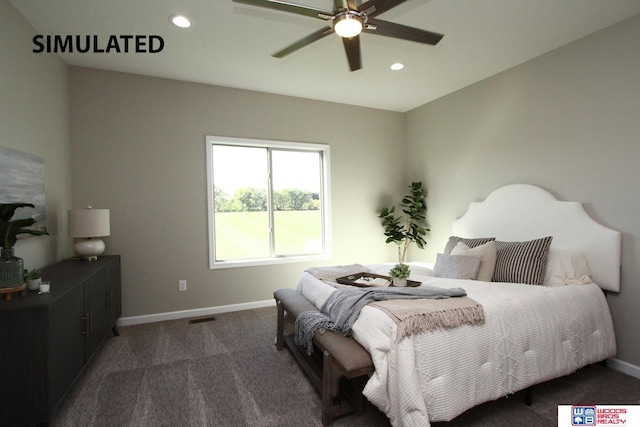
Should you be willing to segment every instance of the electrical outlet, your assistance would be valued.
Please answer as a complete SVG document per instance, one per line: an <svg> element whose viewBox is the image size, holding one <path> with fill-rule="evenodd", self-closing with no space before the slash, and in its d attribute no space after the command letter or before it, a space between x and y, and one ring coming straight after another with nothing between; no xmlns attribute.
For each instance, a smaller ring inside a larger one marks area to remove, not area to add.
<svg viewBox="0 0 640 427"><path fill-rule="evenodd" d="M180 280L178 281L179 291L187 291L187 281L185 280Z"/></svg>

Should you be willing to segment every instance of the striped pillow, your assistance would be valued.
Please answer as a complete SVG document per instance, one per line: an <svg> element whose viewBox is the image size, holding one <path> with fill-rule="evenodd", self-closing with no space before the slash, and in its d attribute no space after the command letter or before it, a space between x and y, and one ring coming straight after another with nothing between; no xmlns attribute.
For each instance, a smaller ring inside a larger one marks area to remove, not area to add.
<svg viewBox="0 0 640 427"><path fill-rule="evenodd" d="M495 237L471 238L463 238L451 235L445 247L444 252L445 255L450 255L452 251L458 243L462 242L463 243L470 248L476 247L486 243L490 241L495 241Z"/></svg>
<svg viewBox="0 0 640 427"><path fill-rule="evenodd" d="M542 285L546 267L549 248L552 240L552 236L548 236L543 238L524 242L506 242L496 241L497 259L493 279L494 282L503 282L520 283L536 285Z"/></svg>

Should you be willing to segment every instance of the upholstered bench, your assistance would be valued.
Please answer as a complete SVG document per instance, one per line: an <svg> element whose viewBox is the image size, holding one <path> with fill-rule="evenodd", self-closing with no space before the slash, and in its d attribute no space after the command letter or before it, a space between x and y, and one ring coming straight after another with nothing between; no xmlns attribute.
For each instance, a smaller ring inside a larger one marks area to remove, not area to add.
<svg viewBox="0 0 640 427"><path fill-rule="evenodd" d="M313 341L317 351L310 356L306 354L305 350L294 343L293 335L285 335L285 320L295 321L299 314L306 311L318 311L316 307L296 290L289 288L275 290L274 295L277 305L277 330L276 345L278 350L283 350L285 343L291 352L322 396L322 419L323 425L330 425L334 417L353 412L363 412L365 400L361 392L368 377L374 370L372 359L368 352L352 338L329 331L314 336Z"/></svg>

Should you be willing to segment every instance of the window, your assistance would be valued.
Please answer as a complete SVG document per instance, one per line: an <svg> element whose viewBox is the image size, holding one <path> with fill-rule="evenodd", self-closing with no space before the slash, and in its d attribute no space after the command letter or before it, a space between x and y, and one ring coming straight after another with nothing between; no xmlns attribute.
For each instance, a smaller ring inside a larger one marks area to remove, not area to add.
<svg viewBox="0 0 640 427"><path fill-rule="evenodd" d="M208 192L210 269L280 263L326 258L329 246L329 145L206 136Z"/></svg>

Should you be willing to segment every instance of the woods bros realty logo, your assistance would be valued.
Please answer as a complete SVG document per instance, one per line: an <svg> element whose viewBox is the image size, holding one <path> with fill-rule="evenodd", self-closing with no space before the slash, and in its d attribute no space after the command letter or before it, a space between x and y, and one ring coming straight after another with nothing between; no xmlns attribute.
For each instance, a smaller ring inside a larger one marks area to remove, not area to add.
<svg viewBox="0 0 640 427"><path fill-rule="evenodd" d="M33 37L33 53L147 53L158 53L162 51L164 47L164 39L158 35L112 35L103 37L96 35L37 35Z"/></svg>
<svg viewBox="0 0 640 427"><path fill-rule="evenodd" d="M640 425L640 405L558 405L558 427L571 426L609 426L613 425L630 426L636 427Z"/></svg>

